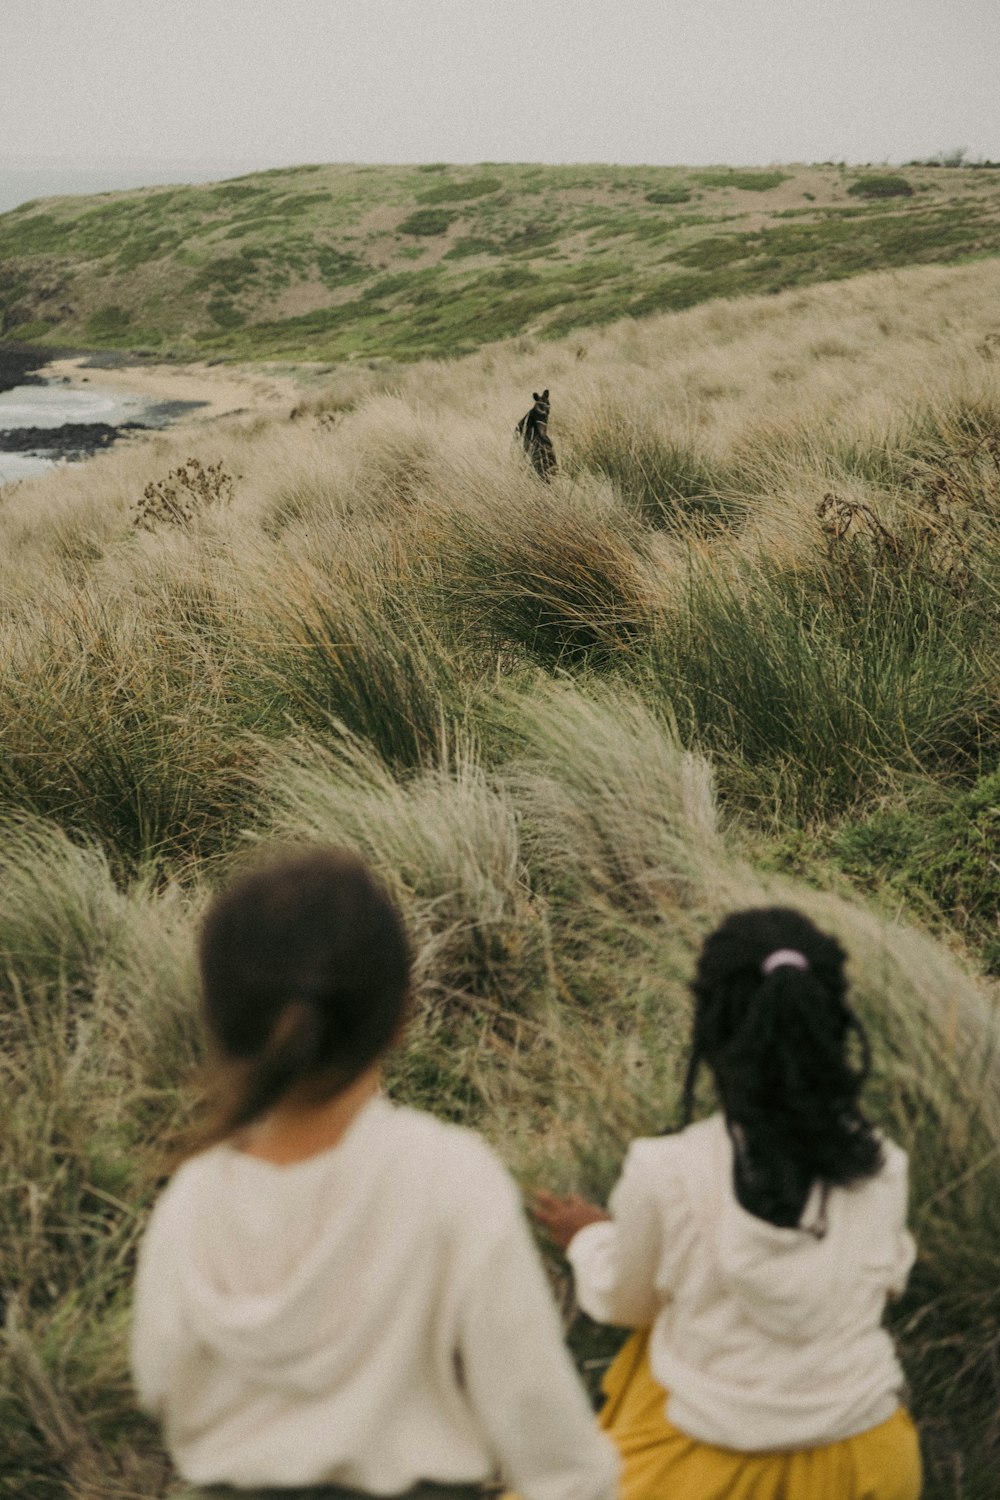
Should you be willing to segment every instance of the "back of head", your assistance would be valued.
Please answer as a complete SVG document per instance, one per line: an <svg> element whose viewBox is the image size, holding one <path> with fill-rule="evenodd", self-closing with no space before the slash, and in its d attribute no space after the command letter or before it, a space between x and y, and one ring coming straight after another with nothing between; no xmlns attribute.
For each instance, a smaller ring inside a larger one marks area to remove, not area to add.
<svg viewBox="0 0 1000 1500"><path fill-rule="evenodd" d="M695 1083L702 1062L711 1070L736 1148L736 1191L746 1209L776 1224L797 1226L812 1184L845 1185L871 1175L881 1163L881 1146L857 1102L870 1065L864 1029L846 1001L845 955L838 942L797 911L776 907L744 911L730 916L707 939L699 956L694 983L695 1007L691 1054L684 1092L685 1117L690 1118Z"/></svg>
<svg viewBox="0 0 1000 1500"><path fill-rule="evenodd" d="M293 1089L315 1099L329 1098L346 1088L389 1049L403 1021L409 990L410 954L400 915L359 856L343 849L318 848L279 854L235 879L210 903L198 943L204 1014L229 1095L216 1134L225 1135L257 1118Z"/></svg>

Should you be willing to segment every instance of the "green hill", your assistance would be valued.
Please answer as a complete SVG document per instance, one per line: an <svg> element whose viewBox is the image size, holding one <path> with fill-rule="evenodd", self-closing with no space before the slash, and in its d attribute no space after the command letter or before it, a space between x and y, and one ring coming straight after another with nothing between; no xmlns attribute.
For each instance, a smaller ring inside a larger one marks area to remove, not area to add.
<svg viewBox="0 0 1000 1500"><path fill-rule="evenodd" d="M161 356L344 358L357 355L411 358L466 352L492 340L528 333L550 336L624 316L683 308L712 297L774 291L889 266L958 260L1000 253L1000 172L967 168L854 169L832 164L761 170L487 164L467 168L442 164L417 167L305 166L259 173L221 183L34 201L0 217L0 341L157 351Z"/></svg>

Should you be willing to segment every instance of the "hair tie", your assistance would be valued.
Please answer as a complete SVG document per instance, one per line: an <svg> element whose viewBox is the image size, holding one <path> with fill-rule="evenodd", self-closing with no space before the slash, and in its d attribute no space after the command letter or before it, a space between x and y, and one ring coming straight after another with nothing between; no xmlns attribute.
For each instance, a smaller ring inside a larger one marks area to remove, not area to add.
<svg viewBox="0 0 1000 1500"><path fill-rule="evenodd" d="M764 976L768 976L780 967L792 967L804 971L809 969L809 962L805 955L797 950L787 949L779 949L769 954L761 963L761 972Z"/></svg>

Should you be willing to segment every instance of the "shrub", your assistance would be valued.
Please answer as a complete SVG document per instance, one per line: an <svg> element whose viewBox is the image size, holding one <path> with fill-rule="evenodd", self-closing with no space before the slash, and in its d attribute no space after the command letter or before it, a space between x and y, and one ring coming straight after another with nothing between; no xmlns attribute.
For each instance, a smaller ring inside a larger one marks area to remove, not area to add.
<svg viewBox="0 0 1000 1500"><path fill-rule="evenodd" d="M689 202L692 195L688 188L679 184L670 187L649 192L645 195L645 200L652 204L675 204Z"/></svg>
<svg viewBox="0 0 1000 1500"><path fill-rule="evenodd" d="M728 187L746 191L767 191L779 185L786 180L789 174L776 170L766 171L746 171L724 169L700 172L693 174L693 179L703 186L724 188Z"/></svg>
<svg viewBox="0 0 1000 1500"><path fill-rule="evenodd" d="M111 342L127 337L131 331L132 315L129 310L117 305L108 305L94 312L86 323L86 336L98 343Z"/></svg>
<svg viewBox="0 0 1000 1500"><path fill-rule="evenodd" d="M149 482L144 489L143 498L135 504L133 511L134 525L151 531L159 524L170 524L187 528L195 518L211 506L229 503L234 493L234 478L224 467L221 461L206 466L197 457L192 457L161 480Z"/></svg>
<svg viewBox="0 0 1000 1500"><path fill-rule="evenodd" d="M502 190L503 184L498 178L482 177L462 181L444 182L416 194L417 201L426 204L471 200Z"/></svg>
<svg viewBox="0 0 1000 1500"><path fill-rule="evenodd" d="M398 231L403 234L432 237L444 234L458 215L445 210L428 208L414 212L398 224Z"/></svg>
<svg viewBox="0 0 1000 1500"><path fill-rule="evenodd" d="M858 178L847 187L847 194L854 196L873 199L899 196L904 197L912 196L914 190L908 180L897 175L880 174Z"/></svg>
<svg viewBox="0 0 1000 1500"><path fill-rule="evenodd" d="M237 308L228 297L217 296L208 303L207 309L214 323L219 327L226 329L231 329L241 327L246 323L246 315Z"/></svg>

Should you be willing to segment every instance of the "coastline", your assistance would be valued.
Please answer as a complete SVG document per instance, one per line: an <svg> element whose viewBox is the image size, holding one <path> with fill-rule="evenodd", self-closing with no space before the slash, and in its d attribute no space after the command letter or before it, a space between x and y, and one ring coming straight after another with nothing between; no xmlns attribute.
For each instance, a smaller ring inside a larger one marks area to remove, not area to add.
<svg viewBox="0 0 1000 1500"><path fill-rule="evenodd" d="M0 486L42 473L60 462L77 463L122 441L140 441L150 433L170 430L196 430L216 421L288 417L323 366L297 366L288 372L243 365L217 365L204 360L186 364L160 363L116 351L87 351L18 346L0 348Z"/></svg>
<svg viewBox="0 0 1000 1500"><path fill-rule="evenodd" d="M121 357L87 354L55 358L37 369L42 379L60 382L70 387L83 387L91 383L154 403L179 403L192 409L172 425L201 423L246 413L273 415L300 399L303 381L292 374L275 374L242 366L215 366L203 361L185 365L131 362Z"/></svg>

